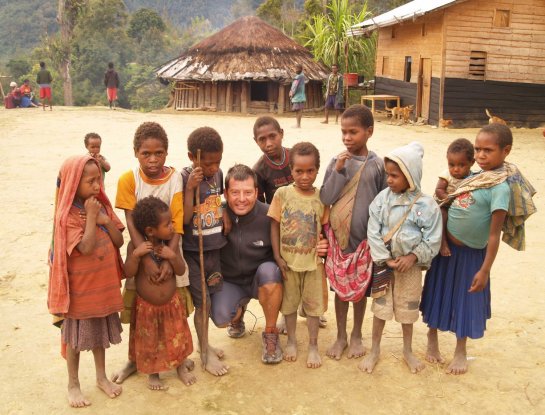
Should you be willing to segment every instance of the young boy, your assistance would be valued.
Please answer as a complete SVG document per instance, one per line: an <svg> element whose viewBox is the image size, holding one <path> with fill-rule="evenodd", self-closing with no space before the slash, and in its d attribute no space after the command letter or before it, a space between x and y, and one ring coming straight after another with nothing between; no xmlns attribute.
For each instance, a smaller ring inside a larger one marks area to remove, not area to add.
<svg viewBox="0 0 545 415"><path fill-rule="evenodd" d="M137 202L148 196L154 196L160 199L170 207L175 233L167 245L173 250L179 249L183 227L182 177L173 167L164 166L168 152L168 137L162 126L154 122L144 122L136 130L133 142L134 153L139 162L138 166L124 173L119 179L115 207L124 210L128 230L133 246L140 246L145 240L145 236L138 231L133 222L132 212ZM172 266L169 261L162 261L158 266L150 255L145 255L140 262L145 276L155 283L161 284L172 278L176 278L176 285L185 303L187 315L191 313L193 306L187 288L189 281L186 273L181 276L175 276ZM136 288L134 278L127 278L123 295L125 308L121 315L122 323L131 323L131 312L134 306L136 295ZM136 370L135 361L129 361L113 378L117 383L121 383ZM184 364L184 370L190 370L193 366L193 362L187 358Z"/></svg>
<svg viewBox="0 0 545 415"><path fill-rule="evenodd" d="M203 320L203 295L206 295L207 316L210 312L210 294L221 290L223 278L221 274L220 257L220 249L227 243L223 233L223 213L221 197L223 193L223 174L219 167L222 158L223 144L220 136L217 131L209 127L202 127L195 130L189 135L187 143L188 153L192 166L183 168L182 173L184 188L184 231L183 252L189 268L190 289L195 307L194 323L201 348L201 359L207 371L217 376L221 376L227 373L228 366L219 360L223 357L223 352L208 345L208 318ZM206 293L202 293L200 269L198 221L201 221L203 240L205 275L207 287ZM200 212L197 211L196 192L199 187L200 203ZM200 149L200 162L197 158Z"/></svg>
<svg viewBox="0 0 545 415"><path fill-rule="evenodd" d="M412 353L412 340L413 324L419 318L419 305L422 288L422 268L429 268L432 260L438 253L441 245L442 225L440 209L432 197L421 193L421 187L423 147L419 143L413 142L408 145L394 150L385 157L385 166L388 188L383 190L370 205L370 216L368 226L368 239L373 260L379 266L386 265L393 271L380 290L373 294L374 298L372 308L374 315L373 323L372 346L370 353L358 366L363 371L371 374L379 358L381 338L385 322L393 317L402 325L404 358L411 372L416 374L425 367Z"/></svg>
<svg viewBox="0 0 545 415"><path fill-rule="evenodd" d="M288 334L288 339L283 358L288 361L295 361L297 357L297 345L296 334L297 310L301 302L307 318L309 337L309 348L307 360L307 368L317 368L321 366L321 358L318 351L317 342L320 316L325 312L327 305L327 291L322 262L317 255L316 248L323 224L327 222L328 210L321 202L318 193L313 185L317 175L320 162L319 153L315 146L307 142L300 142L293 147L290 156L290 165L295 184L278 189L272 201L268 214L271 218L271 239L275 260L282 273L284 281L284 290L281 310L285 317Z"/></svg>
<svg viewBox="0 0 545 415"><path fill-rule="evenodd" d="M372 135L374 122L371 111L363 105L352 105L341 116L342 141L347 149L331 160L326 172L320 194L321 201L326 205L333 205L330 216L332 232L328 232L330 247L339 249L344 257L359 265L358 270L368 270L352 275L357 283L353 288L353 296L345 296L340 288L346 284L351 268L344 262L334 262L338 272L333 275L328 274L328 278L335 292L335 309L337 324L337 340L327 351L327 356L338 361L348 346L348 358L355 358L363 356L365 352L362 341L362 334L361 330L366 306L366 293L369 286L371 263L367 242L367 224L369 216L369 206L377 194L386 187L386 180L383 160L373 152L368 150L367 142ZM353 303L354 321L349 345L347 337L347 317L349 302ZM339 283L337 290L335 282ZM345 219L339 222L338 218ZM328 255L329 262L332 257Z"/></svg>
<svg viewBox="0 0 545 415"><path fill-rule="evenodd" d="M255 121L253 129L254 139L263 154L253 167L258 179L258 200L265 202L270 204L277 189L283 186L293 183L293 179L289 163L289 155L290 149L283 147L282 143L284 132L276 119L270 116L261 116Z"/></svg>
<svg viewBox="0 0 545 415"><path fill-rule="evenodd" d="M106 172L110 171L111 167L110 163L106 159L101 153L100 155L102 141L101 137L96 133L92 132L85 135L84 140L84 144L90 156L96 159L99 164L101 169L102 177L103 183L104 181Z"/></svg>
<svg viewBox="0 0 545 415"><path fill-rule="evenodd" d="M36 82L40 88L40 98L42 101L43 110L45 111L46 104L45 101L47 100L51 111L52 109L52 99L51 84L53 80L50 71L46 69L46 65L43 61L39 63L40 67L40 70L37 75Z"/></svg>
<svg viewBox="0 0 545 415"><path fill-rule="evenodd" d="M270 204L277 189L283 186L293 183L293 179L289 162L290 153L290 149L282 146L284 132L276 119L270 116L261 116L255 121L253 129L254 139L259 147L263 154L256 163L253 168L258 180L258 200L265 202ZM285 321L283 317L278 323L278 327L281 333L286 334ZM320 328L325 328L327 324L327 320L324 316L320 316ZM300 315L304 318L304 312L300 308Z"/></svg>

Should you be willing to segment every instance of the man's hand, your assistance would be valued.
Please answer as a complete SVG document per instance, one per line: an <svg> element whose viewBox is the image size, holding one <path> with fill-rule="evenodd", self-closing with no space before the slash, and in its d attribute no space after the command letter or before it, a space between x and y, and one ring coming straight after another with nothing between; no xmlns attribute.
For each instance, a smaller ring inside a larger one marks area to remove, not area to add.
<svg viewBox="0 0 545 415"><path fill-rule="evenodd" d="M327 254L329 246L328 240L322 235L324 234L319 234L319 239L316 246L317 255L321 257L325 257Z"/></svg>

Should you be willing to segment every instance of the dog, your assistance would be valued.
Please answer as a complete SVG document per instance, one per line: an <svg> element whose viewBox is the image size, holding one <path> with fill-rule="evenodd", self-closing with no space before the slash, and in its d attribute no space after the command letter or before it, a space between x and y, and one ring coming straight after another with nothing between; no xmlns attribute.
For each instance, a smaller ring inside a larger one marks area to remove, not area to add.
<svg viewBox="0 0 545 415"><path fill-rule="evenodd" d="M486 114L489 118L489 124L497 123L500 124L507 125L507 122L501 118L496 116L492 115L488 109L485 109Z"/></svg>
<svg viewBox="0 0 545 415"><path fill-rule="evenodd" d="M391 108L387 107L385 108L391 112L392 119L400 120L404 123L408 123L411 112L414 110L414 104L413 106L412 104L405 107L396 106Z"/></svg>
<svg viewBox="0 0 545 415"><path fill-rule="evenodd" d="M448 128L448 127L453 125L453 120L451 119L445 119L441 118L439 121L439 126L442 128Z"/></svg>

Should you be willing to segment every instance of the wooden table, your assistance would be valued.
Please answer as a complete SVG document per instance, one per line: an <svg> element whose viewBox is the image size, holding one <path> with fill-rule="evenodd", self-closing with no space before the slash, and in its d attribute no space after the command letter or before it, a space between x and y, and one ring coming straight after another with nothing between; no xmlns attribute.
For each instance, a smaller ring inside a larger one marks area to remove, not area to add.
<svg viewBox="0 0 545 415"><path fill-rule="evenodd" d="M374 116L375 112L375 102L376 100L383 101L385 102L385 106L386 108L387 101L391 101L393 100L397 101L397 105L399 108L400 104L400 98L399 96L387 95L365 95L361 96L361 104L365 106L365 101L371 101L371 110Z"/></svg>

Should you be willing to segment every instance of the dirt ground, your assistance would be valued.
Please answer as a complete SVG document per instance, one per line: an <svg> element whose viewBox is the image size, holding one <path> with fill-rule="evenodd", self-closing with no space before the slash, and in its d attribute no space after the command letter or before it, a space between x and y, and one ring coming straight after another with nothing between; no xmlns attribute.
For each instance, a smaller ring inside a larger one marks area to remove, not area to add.
<svg viewBox="0 0 545 415"><path fill-rule="evenodd" d="M257 302L252 300L245 324L255 332L237 340L228 338L224 329L210 328L211 343L224 349L230 370L227 376L215 377L202 371L195 352L197 383L187 388L170 373L164 376L170 388L167 392L152 392L147 389L145 375L134 376L125 382L122 396L111 400L95 387L92 353L82 354L80 376L83 392L94 402L90 408L76 410L68 407L66 397L67 377L65 363L59 355L59 330L52 325L46 306L48 274L46 257L51 235L55 179L62 161L69 155L84 152L83 135L96 130L103 138L103 153L113 165L106 177L106 189L111 200L115 198L117 177L137 162L133 156L132 139L136 127L143 121L151 120L161 123L169 134L170 148L167 164L180 168L188 164L186 138L194 128L207 125L216 128L224 138L225 148L222 164L224 171L236 161L252 165L260 153L252 138L253 116L228 116L212 113L197 114L169 113L146 114L101 108L55 108L52 112L39 109L0 110L0 141L3 146L0 201L4 213L0 218L2 241L0 285L0 371L5 382L0 389L0 414L118 413L132 415L154 413L282 414L351 414L360 412L398 414L444 413L519 414L545 413L544 300L545 285L540 257L545 254L544 241L538 236L545 234L545 181L544 177L545 141L541 129L514 129L515 145L509 160L517 164L538 190L535 200L540 211L529 220L527 227L527 251L517 252L502 244L492 272L493 314L484 338L467 344L470 360L469 372L462 376L445 375L443 366L429 364L419 375L411 375L401 357L402 342L400 326L392 322L386 324L381 359L372 375L361 373L357 367L358 361L346 358L336 362L325 357L325 350L333 342L336 332L332 296L327 313L328 327L320 331L319 348L324 357L322 369L306 369L306 323L300 318L298 326L300 357L298 362L267 366L260 362L263 315ZM443 130L425 126L395 126L380 118L368 147L382 156L391 149L414 140L422 142L425 148L423 189L432 194L438 173L446 167L445 153L448 143L459 136L474 139L477 129ZM343 150L338 124L321 125L320 118L303 117L301 130L293 129L294 118L279 118L284 130L286 147L304 139L314 142L321 152L323 168L316 184L320 186L328 159ZM107 350L107 369L109 374L125 362L127 354L128 326L121 344ZM418 321L414 334L414 351L423 360L426 341L426 327ZM441 350L450 360L456 339L449 332L440 335ZM364 327L364 342L369 348L372 317L368 306Z"/></svg>

